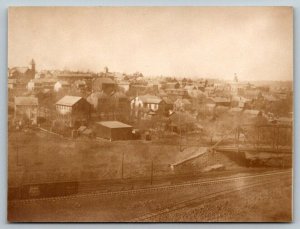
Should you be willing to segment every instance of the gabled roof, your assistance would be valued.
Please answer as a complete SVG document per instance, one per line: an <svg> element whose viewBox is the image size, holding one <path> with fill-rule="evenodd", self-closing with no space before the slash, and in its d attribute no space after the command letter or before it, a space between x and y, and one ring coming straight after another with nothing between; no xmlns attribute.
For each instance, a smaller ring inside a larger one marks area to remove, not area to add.
<svg viewBox="0 0 300 229"><path fill-rule="evenodd" d="M92 78L92 74L88 73L61 73L63 74L59 74L58 77L61 78Z"/></svg>
<svg viewBox="0 0 300 229"><path fill-rule="evenodd" d="M96 123L106 127L111 128L132 128L132 126L126 124L118 121L101 121L103 122L98 122Z"/></svg>
<svg viewBox="0 0 300 229"><path fill-rule="evenodd" d="M174 124L178 125L182 125L190 123L196 123L196 118L191 115L190 113L186 112L179 113L177 112L173 112L170 116L169 115L170 119L173 123Z"/></svg>
<svg viewBox="0 0 300 229"><path fill-rule="evenodd" d="M175 102L171 99L167 97L163 97L163 101L167 104L169 105L173 105L174 103Z"/></svg>
<svg viewBox="0 0 300 229"><path fill-rule="evenodd" d="M273 102L279 101L279 99L272 95L264 95L264 99L268 101Z"/></svg>
<svg viewBox="0 0 300 229"><path fill-rule="evenodd" d="M38 104L38 98L34 97L29 97L31 96L25 97L26 96L22 96L20 97L15 97L15 105L22 105L33 106L37 106Z"/></svg>
<svg viewBox="0 0 300 229"><path fill-rule="evenodd" d="M191 105L191 102L187 99L180 99L180 98L176 100L175 103L181 102L185 105Z"/></svg>
<svg viewBox="0 0 300 229"><path fill-rule="evenodd" d="M97 99L98 100L100 98L108 98L109 96L109 95L102 91L98 91L91 93L87 98L87 100L93 99Z"/></svg>
<svg viewBox="0 0 300 229"><path fill-rule="evenodd" d="M61 80L56 82L59 83L64 86L69 86L71 84L66 81Z"/></svg>
<svg viewBox="0 0 300 229"><path fill-rule="evenodd" d="M285 117L281 117L277 119L279 122L293 122L293 118Z"/></svg>
<svg viewBox="0 0 300 229"><path fill-rule="evenodd" d="M247 109L249 110L245 110L244 113L245 114L253 115L257 115L261 112L258 110L253 110Z"/></svg>
<svg viewBox="0 0 300 229"><path fill-rule="evenodd" d="M186 85L184 88L188 90L197 90L197 87L194 85Z"/></svg>
<svg viewBox="0 0 300 229"><path fill-rule="evenodd" d="M205 105L208 107L216 107L216 104L208 103Z"/></svg>
<svg viewBox="0 0 300 229"><path fill-rule="evenodd" d="M8 79L8 84L13 84L17 83L17 80L15 79Z"/></svg>
<svg viewBox="0 0 300 229"><path fill-rule="evenodd" d="M248 102L252 100L250 99L248 99L241 96L233 96L232 99L232 101L244 102Z"/></svg>
<svg viewBox="0 0 300 229"><path fill-rule="evenodd" d="M229 110L229 107L225 106L216 106L216 111L219 112L224 112Z"/></svg>
<svg viewBox="0 0 300 229"><path fill-rule="evenodd" d="M230 102L230 100L226 98L220 97L213 97L215 98L210 98L216 103L221 103Z"/></svg>
<svg viewBox="0 0 300 229"><path fill-rule="evenodd" d="M102 77L100 78L96 78L93 83L104 84L116 84L116 82L110 78L106 77Z"/></svg>
<svg viewBox="0 0 300 229"><path fill-rule="evenodd" d="M75 83L77 86L80 85L86 85L86 82L83 80L76 80Z"/></svg>
<svg viewBox="0 0 300 229"><path fill-rule="evenodd" d="M116 98L124 98L128 99L128 98L123 92L119 91L117 92L116 92L112 95Z"/></svg>
<svg viewBox="0 0 300 229"><path fill-rule="evenodd" d="M120 81L116 84L121 85L130 85L130 82L128 81L123 80L121 81Z"/></svg>
<svg viewBox="0 0 300 229"><path fill-rule="evenodd" d="M146 94L148 95L138 96L138 98L144 103L157 104L161 102L162 100L162 99L158 97L153 95L150 95Z"/></svg>
<svg viewBox="0 0 300 229"><path fill-rule="evenodd" d="M74 96L65 96L57 102L56 101L56 105L59 105L72 106L78 102L78 101L82 99L82 97Z"/></svg>
<svg viewBox="0 0 300 229"><path fill-rule="evenodd" d="M31 70L27 67L12 67L14 68L10 69L10 73L18 72L23 74L27 72L29 70Z"/></svg>
<svg viewBox="0 0 300 229"><path fill-rule="evenodd" d="M235 108L232 108L228 111L231 112L242 112L243 109L238 107L233 107Z"/></svg>

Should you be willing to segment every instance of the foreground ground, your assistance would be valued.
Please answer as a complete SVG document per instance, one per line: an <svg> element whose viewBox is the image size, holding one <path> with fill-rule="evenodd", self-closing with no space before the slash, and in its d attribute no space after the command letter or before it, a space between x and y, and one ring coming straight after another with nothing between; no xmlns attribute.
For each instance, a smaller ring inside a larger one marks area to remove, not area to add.
<svg viewBox="0 0 300 229"><path fill-rule="evenodd" d="M250 221L251 222L266 222L277 221L284 222L291 221L292 217L291 212L291 183L292 185L291 170L253 174L243 174L238 177L229 176L209 181L198 180L192 183L181 184L157 187L154 186L149 189L135 190L119 192L85 194L65 197L11 201L8 204L8 220L21 222L46 222L57 221L66 222L70 221L81 222L95 221L106 222L141 222L145 221L152 222L187 222L191 221L206 222Z"/></svg>
<svg viewBox="0 0 300 229"><path fill-rule="evenodd" d="M254 221L260 222L273 221L291 221L291 177L290 170L286 173L274 168L249 168L235 157L229 157L225 154L216 154L218 159L214 162L225 164L225 171L216 171L205 173L195 171L190 175L183 177L170 169L170 164L191 156L207 146L200 141L195 146L198 136L194 139L190 138L190 142L183 151L179 151L179 146L173 138L169 141L126 141L110 142L105 140L73 139L64 139L38 130L32 131L9 132L9 153L8 157L9 171L9 187L36 183L68 181L77 181L79 185L78 194L71 196L23 200L11 199L8 203L8 217L9 221L37 222L58 221L66 222L71 221L87 222L91 221L112 222L126 222L130 221L139 222L147 221L152 222L167 222ZM153 183L149 180L153 176Z"/></svg>
<svg viewBox="0 0 300 229"><path fill-rule="evenodd" d="M173 141L169 142L165 138L163 143L158 141L145 141L141 140L131 141L119 141L111 142L106 140L74 139L64 139L58 136L37 130L28 130L27 132L21 131L9 131L9 152L8 156L9 182L9 186L16 186L33 183L57 182L70 180L75 181L103 180L120 179L123 171L123 178L133 178L150 177L153 163L153 175L156 176L171 174L170 164L177 162L194 154L199 149L200 141L196 147L191 144L185 147L183 151L179 151L178 137L172 136ZM228 162L227 170L241 167L223 156L223 163ZM190 137L190 143L194 142Z"/></svg>

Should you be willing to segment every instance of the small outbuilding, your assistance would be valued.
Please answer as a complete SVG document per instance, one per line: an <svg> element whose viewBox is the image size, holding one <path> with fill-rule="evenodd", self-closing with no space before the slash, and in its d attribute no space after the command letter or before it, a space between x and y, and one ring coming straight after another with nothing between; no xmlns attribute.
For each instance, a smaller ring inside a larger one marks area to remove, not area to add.
<svg viewBox="0 0 300 229"><path fill-rule="evenodd" d="M132 135L133 127L124 123L117 121L103 121L101 122L97 122L95 128L96 126L95 130L97 137L108 139L111 141L118 140L128 140L132 139Z"/></svg>
<svg viewBox="0 0 300 229"><path fill-rule="evenodd" d="M14 100L14 120L21 125L25 123L33 124L33 125L37 124L38 110L38 98L29 96L22 96L18 97L15 97Z"/></svg>

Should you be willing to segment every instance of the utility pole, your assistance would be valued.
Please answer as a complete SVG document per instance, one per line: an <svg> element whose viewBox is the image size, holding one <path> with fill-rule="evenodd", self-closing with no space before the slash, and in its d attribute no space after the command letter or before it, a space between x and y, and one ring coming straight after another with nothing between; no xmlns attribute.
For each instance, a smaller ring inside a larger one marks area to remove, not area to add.
<svg viewBox="0 0 300 229"><path fill-rule="evenodd" d="M17 166L21 165L19 163L19 150L18 141L14 141L17 143L16 152L17 150L16 154L17 158L16 157L17 161Z"/></svg>
<svg viewBox="0 0 300 229"><path fill-rule="evenodd" d="M180 152L182 152L182 137L181 124L181 115L178 111L179 119L179 124L180 138Z"/></svg>
<svg viewBox="0 0 300 229"><path fill-rule="evenodd" d="M258 125L257 130L258 137L257 142L257 150L259 148L260 140L260 129Z"/></svg>
<svg viewBox="0 0 300 229"><path fill-rule="evenodd" d="M152 158L151 169L151 186L153 183L153 160Z"/></svg>
<svg viewBox="0 0 300 229"><path fill-rule="evenodd" d="M240 131L240 127L238 124L237 129L237 150L239 154L239 141Z"/></svg>
<svg viewBox="0 0 300 229"><path fill-rule="evenodd" d="M276 134L275 136L275 130L276 130L274 126L273 128L273 139L272 144L273 142L272 146L273 144L273 151L275 148L275 138Z"/></svg>
<svg viewBox="0 0 300 229"><path fill-rule="evenodd" d="M121 178L124 179L124 150L122 154L122 158L121 171Z"/></svg>
<svg viewBox="0 0 300 229"><path fill-rule="evenodd" d="M276 143L277 153L279 149L279 133L280 135L279 125L277 128L277 139Z"/></svg>

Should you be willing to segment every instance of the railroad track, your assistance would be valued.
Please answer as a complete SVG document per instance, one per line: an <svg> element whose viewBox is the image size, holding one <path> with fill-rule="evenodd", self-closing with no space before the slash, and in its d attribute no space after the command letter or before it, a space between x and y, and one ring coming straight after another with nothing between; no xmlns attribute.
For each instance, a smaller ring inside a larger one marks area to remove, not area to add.
<svg viewBox="0 0 300 229"><path fill-rule="evenodd" d="M142 188L130 190L115 191L107 192L96 192L84 194L78 194L66 196L53 197L47 198L41 198L21 200L12 200L8 202L11 204L24 204L36 202L49 201L57 201L73 199L82 198L91 198L115 196L126 195L133 195L141 193L149 193L154 192L171 191L186 188L192 187L203 186L222 183L236 181L244 179L255 178L262 178L279 175L287 175L291 174L291 170L286 171L274 172L268 172L261 174L249 175L234 177L226 177L218 178L202 181L191 182L180 184L169 185L157 186L146 188Z"/></svg>
<svg viewBox="0 0 300 229"><path fill-rule="evenodd" d="M229 188L225 190L219 191L202 196L183 201L180 202L157 210L143 215L128 221L129 222L156 222L155 218L166 215L173 212L187 208L191 206L196 206L203 203L205 201L216 198L216 197L229 194L247 189L253 188L255 187L268 185L276 183L281 181L283 181L277 178L277 180L273 181L268 181L252 183L253 184L244 185L240 187Z"/></svg>
<svg viewBox="0 0 300 229"><path fill-rule="evenodd" d="M150 181L150 177L140 177L136 178L130 178L111 180L94 180L89 181L79 182L79 193L83 193L99 191L107 192L133 189L133 187L145 186L149 186ZM173 185L176 183L184 183L191 182L197 180L212 180L211 176L207 176L200 172L192 174L191 173L175 174L170 174L158 176L153 176L153 182L156 186L161 185L167 185L166 182ZM222 171L222 176L216 176L214 179L227 176L235 176L232 171ZM245 173L249 172L249 170L241 170L237 173ZM115 188L122 188L118 190L112 190ZM266 172L271 172L269 171L263 171Z"/></svg>

